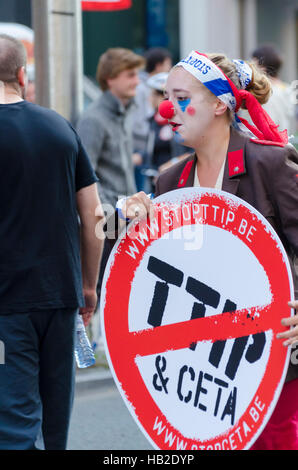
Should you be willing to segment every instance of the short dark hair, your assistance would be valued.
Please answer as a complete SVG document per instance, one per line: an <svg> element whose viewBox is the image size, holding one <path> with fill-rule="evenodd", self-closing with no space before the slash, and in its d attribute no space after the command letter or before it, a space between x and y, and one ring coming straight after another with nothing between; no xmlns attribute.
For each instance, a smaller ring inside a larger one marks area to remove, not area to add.
<svg viewBox="0 0 298 470"><path fill-rule="evenodd" d="M170 51L165 48L159 47L155 47L157 48L153 48L147 49L149 50L145 52L144 57L146 61L146 72L150 73L154 71L156 66L159 64L163 63L166 59L172 59L172 55L171 55Z"/></svg>
<svg viewBox="0 0 298 470"><path fill-rule="evenodd" d="M114 78L118 76L122 71L131 69L144 67L145 62L142 56L136 54L132 51L128 49L122 48L109 48L105 53L101 55L97 67L96 78L100 86L103 91L107 90L108 88L107 80L110 78Z"/></svg>
<svg viewBox="0 0 298 470"><path fill-rule="evenodd" d="M282 57L274 45L270 44L264 44L259 47L252 53L252 57L258 60L259 65L263 67L268 75L273 77L277 77L280 69L283 63Z"/></svg>
<svg viewBox="0 0 298 470"><path fill-rule="evenodd" d="M17 82L17 74L19 69L26 66L26 51L25 47L22 42L15 38L6 34L0 34L0 80L4 82L10 83Z"/></svg>

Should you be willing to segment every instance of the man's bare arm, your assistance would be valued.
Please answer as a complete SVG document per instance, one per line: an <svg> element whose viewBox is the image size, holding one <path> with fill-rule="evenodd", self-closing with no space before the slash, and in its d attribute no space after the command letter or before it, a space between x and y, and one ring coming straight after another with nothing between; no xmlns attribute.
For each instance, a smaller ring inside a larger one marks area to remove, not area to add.
<svg viewBox="0 0 298 470"><path fill-rule="evenodd" d="M103 214L98 209L101 205L97 190L96 183L89 186L85 187L78 191L76 196L77 202L77 208L80 219L81 264L83 284L83 290L85 301L85 307L81 308L80 312L83 316L85 326L89 323L92 316L96 308L97 300L96 288L98 280L99 271L104 241L104 237L101 228L104 218ZM96 215L94 213L97 208Z"/></svg>

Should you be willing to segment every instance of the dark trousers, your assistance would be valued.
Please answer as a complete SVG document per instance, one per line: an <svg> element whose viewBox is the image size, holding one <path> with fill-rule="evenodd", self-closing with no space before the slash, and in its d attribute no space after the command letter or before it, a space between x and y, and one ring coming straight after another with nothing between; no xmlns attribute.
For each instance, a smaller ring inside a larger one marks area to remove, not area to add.
<svg viewBox="0 0 298 470"><path fill-rule="evenodd" d="M57 309L36 312L4 315L0 315L0 338L2 349L5 353L4 361L0 359L0 450L17 450L38 449L36 442L37 438L42 435L45 449L56 450L66 449L68 431L73 399L75 370L74 353L74 340L75 322L77 310L71 309Z"/></svg>

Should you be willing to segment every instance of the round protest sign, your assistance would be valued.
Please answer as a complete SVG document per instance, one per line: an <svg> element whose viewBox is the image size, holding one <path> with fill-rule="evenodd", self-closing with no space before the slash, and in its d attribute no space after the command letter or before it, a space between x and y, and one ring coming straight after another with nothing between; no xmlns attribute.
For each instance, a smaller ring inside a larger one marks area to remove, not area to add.
<svg viewBox="0 0 298 470"><path fill-rule="evenodd" d="M289 352L276 337L276 333L282 331L281 319L292 314L287 302L293 298L292 277L286 254L280 241L270 225L255 209L237 197L221 191L196 188L183 188L163 195L154 200L155 208L155 219L132 222L116 243L108 262L103 283L101 309L103 330L109 364L120 392L136 422L155 448L167 450L233 450L248 449L263 430L277 402L285 377L289 360Z"/></svg>

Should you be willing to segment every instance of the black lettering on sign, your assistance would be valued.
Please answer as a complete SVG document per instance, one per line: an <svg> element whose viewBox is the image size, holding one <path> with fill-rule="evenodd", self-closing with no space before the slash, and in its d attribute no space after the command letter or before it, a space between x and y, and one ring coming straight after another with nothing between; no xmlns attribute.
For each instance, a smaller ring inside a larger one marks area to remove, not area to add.
<svg viewBox="0 0 298 470"><path fill-rule="evenodd" d="M237 393L237 389L235 386L233 390L230 394L225 407L222 415L221 420L224 420L225 416L231 416L231 424L234 425L235 418L236 404Z"/></svg>
<svg viewBox="0 0 298 470"><path fill-rule="evenodd" d="M189 403L196 408L206 413L211 413L213 408L213 415L223 420L228 416L231 420L231 424L234 424L235 418L237 395L237 388L235 387L229 391L229 384L221 379L213 376L211 374L201 371L196 372L191 366L184 365L180 368L177 386L177 394L180 401L185 403ZM204 397L209 394L207 393L210 392L209 399L204 402ZM222 393L225 388L225 394L224 398ZM205 403L208 402L208 409ZM216 397L214 402L214 396ZM221 409L221 415L219 412Z"/></svg>
<svg viewBox="0 0 298 470"><path fill-rule="evenodd" d="M222 388L228 388L228 383L220 379L216 378L214 378L214 383L218 385L219 388L218 389L216 401L214 411L214 416L217 416L218 411L221 399L222 392Z"/></svg>
<svg viewBox="0 0 298 470"><path fill-rule="evenodd" d="M260 359L262 355L265 346L266 340L265 334L266 333L263 332L252 335L253 341L253 342L248 348L246 353L245 358L249 363L253 363Z"/></svg>
<svg viewBox="0 0 298 470"><path fill-rule="evenodd" d="M174 285L178 287L181 287L183 280L184 275L182 271L179 270L165 262L152 256L149 258L147 270L153 274L164 282L157 281L155 286L153 299L151 305L149 313L148 322L150 325L155 327L161 325L162 319L164 312L166 304L168 298L169 288L168 284Z"/></svg>
<svg viewBox="0 0 298 470"><path fill-rule="evenodd" d="M236 338L235 340L226 366L225 373L226 376L233 380L235 377L249 339L249 335L244 337ZM250 363L254 363L261 358L265 346L266 340L265 333L263 332L252 335L253 343L248 347L245 355L245 359ZM225 345L225 341L219 341L214 343L211 350L209 357L209 362L216 367L218 367Z"/></svg>
<svg viewBox="0 0 298 470"><path fill-rule="evenodd" d="M244 336L246 337L240 337L235 339L229 359L225 370L225 374L232 380L234 379L241 360L247 343L248 341L248 336Z"/></svg>
<svg viewBox="0 0 298 470"><path fill-rule="evenodd" d="M164 371L165 373L166 365L166 360L164 356L158 356L156 357L155 366L156 366L157 374L154 374L153 379L153 384L154 388L158 391L165 391L166 394L168 394L167 385L169 378L165 378L163 375ZM160 366L160 362L162 362L161 368Z"/></svg>
<svg viewBox="0 0 298 470"><path fill-rule="evenodd" d="M189 390L187 395L185 397L182 393L182 386L184 378L185 373L188 372L190 377L190 380L193 381L195 380L195 373L192 367L188 368L185 364L181 369L179 375L177 390L177 393L180 400L185 402L186 403L187 403L191 400L192 396L192 392Z"/></svg>
<svg viewBox="0 0 298 470"><path fill-rule="evenodd" d="M194 303L191 315L191 319L204 318L206 311L206 305L217 308L220 300L220 294L216 291L210 287L203 283L191 277L188 277L186 287L186 291L200 301L200 303L194 301ZM191 343L190 348L194 351L196 347L196 343Z"/></svg>
<svg viewBox="0 0 298 470"><path fill-rule="evenodd" d="M213 344L209 357L209 361L214 367L218 367L222 356L223 354L226 343L226 341L217 341ZM237 307L237 305L233 302L228 299L227 299L222 313L235 311Z"/></svg>
<svg viewBox="0 0 298 470"><path fill-rule="evenodd" d="M199 399L202 392L202 394L207 394L208 392L208 390L202 386L203 379L205 379L211 382L212 382L213 377L206 373L204 375L202 371L200 371L197 386L194 402L194 406L197 407L203 411L207 411L207 409L205 405L201 403L199 403Z"/></svg>
<svg viewBox="0 0 298 470"><path fill-rule="evenodd" d="M169 285L173 285L181 288L185 274L180 270L171 265L150 255L147 270L159 278L155 285L153 297L151 304L148 318L148 322L151 326L156 327L161 325L169 293ZM249 363L253 363L260 359L263 353L266 341L265 332L252 335L253 343L247 348L248 341L250 336L235 338L230 355L225 368L225 374L229 379L234 380L238 369L246 348L245 360ZM188 277L185 289L187 293L192 295L198 302L194 302L191 314L191 319L204 318L206 313L206 305L215 309L219 306L221 295L215 289L192 277ZM209 357L209 361L214 367L218 368L222 358L226 344L225 340L223 341L217 341L212 345ZM222 313L229 312L233 313L237 309L237 305L232 301L227 298ZM183 379L183 375L188 371L183 369L178 386L179 391L178 395L180 399L188 399L189 395L183 397L181 390L181 386ZM198 404L198 398L200 393L204 393L204 387L200 391L199 381L195 400ZM196 350L196 343L192 343L189 349ZM192 372L188 370L189 373L192 377Z"/></svg>

